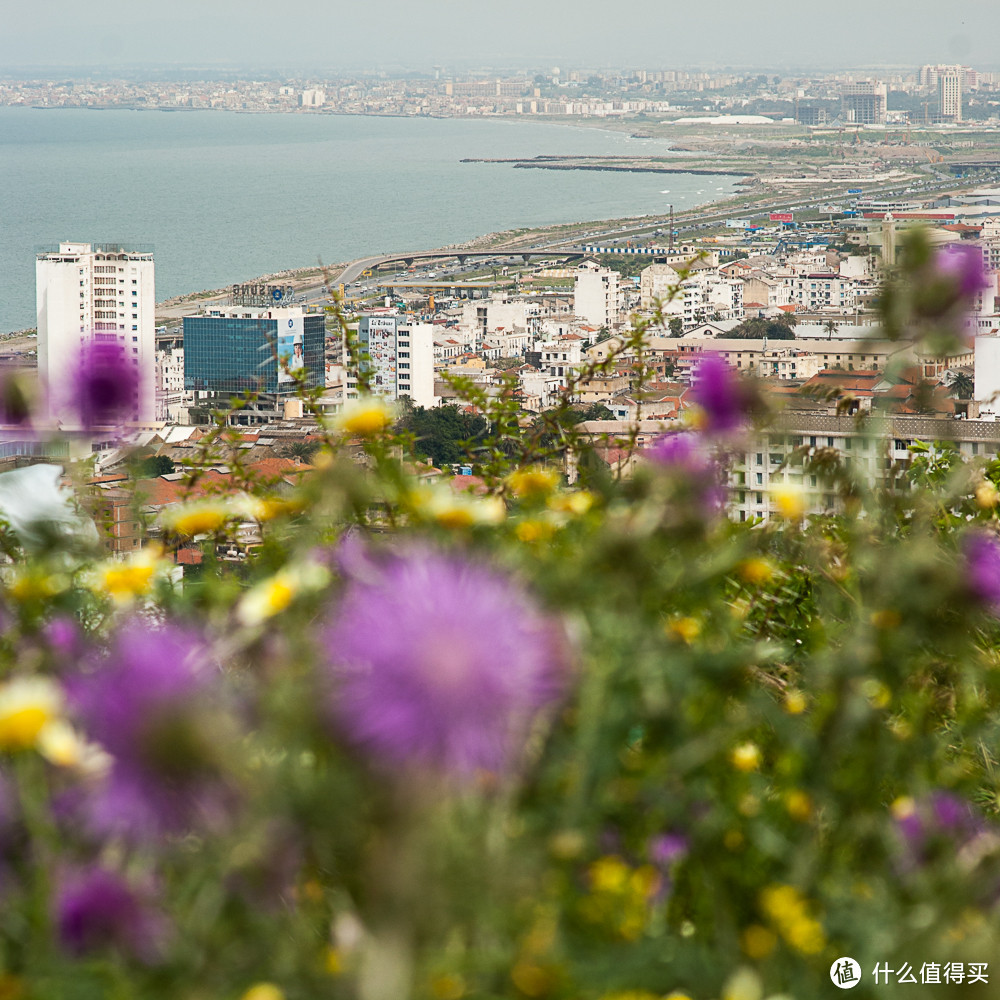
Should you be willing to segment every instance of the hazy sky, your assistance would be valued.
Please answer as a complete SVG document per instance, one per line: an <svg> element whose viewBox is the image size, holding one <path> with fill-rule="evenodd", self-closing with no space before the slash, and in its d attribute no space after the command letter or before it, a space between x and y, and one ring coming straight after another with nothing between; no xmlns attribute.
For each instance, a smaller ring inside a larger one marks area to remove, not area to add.
<svg viewBox="0 0 1000 1000"><path fill-rule="evenodd" d="M339 70L523 65L540 66L791 66L916 65L926 62L961 62L982 69L1000 65L1000 0L826 0L715 0L627 0L621 4L604 0L307 0L283 4L250 0L104 0L98 5L70 0L14 0L6 6L0 38L0 73L26 67L243 66L293 73L296 69Z"/></svg>

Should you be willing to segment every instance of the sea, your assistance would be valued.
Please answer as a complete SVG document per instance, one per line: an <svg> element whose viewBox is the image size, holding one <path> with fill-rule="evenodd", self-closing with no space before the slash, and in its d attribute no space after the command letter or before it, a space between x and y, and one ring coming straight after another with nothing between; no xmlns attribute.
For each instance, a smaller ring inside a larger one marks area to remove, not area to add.
<svg viewBox="0 0 1000 1000"><path fill-rule="evenodd" d="M9 107L0 107L0 334L35 326L34 255L64 241L117 242L154 249L157 300L249 280L285 269L342 262L385 251L433 249L501 230L652 214L685 209L731 194L733 178L700 175L518 169L503 163L462 163L462 159L597 154L670 156L669 141L579 125L529 121L187 111Z"/></svg>

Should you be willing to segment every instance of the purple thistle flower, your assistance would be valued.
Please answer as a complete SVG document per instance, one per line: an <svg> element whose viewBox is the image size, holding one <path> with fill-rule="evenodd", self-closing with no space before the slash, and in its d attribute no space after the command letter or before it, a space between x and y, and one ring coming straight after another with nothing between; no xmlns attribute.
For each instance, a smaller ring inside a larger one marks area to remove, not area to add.
<svg viewBox="0 0 1000 1000"><path fill-rule="evenodd" d="M720 356L709 354L701 359L695 368L691 394L692 399L704 413L704 430L710 434L726 434L740 428L747 418L752 402L751 396L739 375Z"/></svg>
<svg viewBox="0 0 1000 1000"><path fill-rule="evenodd" d="M526 593L507 577L457 557L418 548L398 552L360 578L350 579L333 622L324 635L334 682L333 710L347 739L386 763L411 763L462 776L481 770L501 772L513 765L531 718L559 695L566 665L556 627L542 616Z"/></svg>
<svg viewBox="0 0 1000 1000"><path fill-rule="evenodd" d="M56 902L56 919L60 941L67 950L78 955L114 947L146 962L154 959L163 941L164 925L162 918L151 910L146 901L120 876L108 870L96 867L78 872L66 878L59 890Z"/></svg>
<svg viewBox="0 0 1000 1000"><path fill-rule="evenodd" d="M41 630L42 637L47 646L65 662L76 659L82 650L83 640L81 631L73 619L66 616L58 616L46 623Z"/></svg>
<svg viewBox="0 0 1000 1000"><path fill-rule="evenodd" d="M722 487L720 466L709 452L704 438L693 433L672 433L660 437L644 454L658 470L673 475L688 494L694 498L700 508L717 511L724 505L724 492Z"/></svg>
<svg viewBox="0 0 1000 1000"><path fill-rule="evenodd" d="M969 299L989 285L984 265L983 253L979 247L965 244L951 244L939 251L934 258L934 267L937 273L955 286L960 296Z"/></svg>
<svg viewBox="0 0 1000 1000"><path fill-rule="evenodd" d="M1000 541L994 536L979 532L967 534L962 543L965 557L968 587L974 596L987 605L996 613L1000 613Z"/></svg>
<svg viewBox="0 0 1000 1000"><path fill-rule="evenodd" d="M697 435L690 433L674 433L661 436L644 454L659 466L689 474L698 475L713 467L714 463L706 451L703 442Z"/></svg>
<svg viewBox="0 0 1000 1000"><path fill-rule="evenodd" d="M896 826L902 838L905 851L902 861L905 868L913 868L925 862L935 846L949 845L950 852L956 852L983 832L985 828L984 818L969 801L949 791L938 790L912 804L912 808L896 818Z"/></svg>
<svg viewBox="0 0 1000 1000"><path fill-rule="evenodd" d="M648 857L651 863L659 867L665 868L683 859L689 851L689 842L687 837L681 834L669 833L656 836L648 841L646 847Z"/></svg>
<svg viewBox="0 0 1000 1000"><path fill-rule="evenodd" d="M204 646L191 634L175 626L155 630L135 621L122 629L109 652L90 673L78 679L70 688L74 706L87 734L101 745L114 759L107 777L90 804L91 820L96 829L140 835L181 830L208 819L212 810L218 811L225 796L216 776L212 749L202 716L211 697Z"/></svg>
<svg viewBox="0 0 1000 1000"><path fill-rule="evenodd" d="M138 374L122 346L116 343L89 341L81 349L78 367L74 373L71 391L73 406L84 428L91 429L97 426L113 425L133 417L137 410Z"/></svg>

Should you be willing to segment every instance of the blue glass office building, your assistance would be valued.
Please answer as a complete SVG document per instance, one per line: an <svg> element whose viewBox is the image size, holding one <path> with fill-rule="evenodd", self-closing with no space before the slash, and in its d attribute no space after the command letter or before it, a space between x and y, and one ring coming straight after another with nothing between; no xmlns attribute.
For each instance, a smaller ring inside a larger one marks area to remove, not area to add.
<svg viewBox="0 0 1000 1000"><path fill-rule="evenodd" d="M230 393L250 391L273 393L293 390L295 382L279 362L280 357L290 369L305 368L309 385L322 385L325 373L325 318L323 313L305 313L300 309L247 310L242 308L233 308L216 314L183 317L185 390Z"/></svg>

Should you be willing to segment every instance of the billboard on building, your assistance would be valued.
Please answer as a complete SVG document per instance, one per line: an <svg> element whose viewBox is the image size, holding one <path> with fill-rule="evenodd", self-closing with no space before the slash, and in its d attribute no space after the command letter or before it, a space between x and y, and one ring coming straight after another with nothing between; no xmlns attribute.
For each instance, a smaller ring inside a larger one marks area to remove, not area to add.
<svg viewBox="0 0 1000 1000"><path fill-rule="evenodd" d="M769 214L769 218L770 222L788 223L792 222L794 217L793 213L787 212L779 212L775 213L773 212Z"/></svg>
<svg viewBox="0 0 1000 1000"><path fill-rule="evenodd" d="M374 316L368 318L368 341L369 369L371 377L371 391L375 394L396 398L396 316Z"/></svg>
<svg viewBox="0 0 1000 1000"><path fill-rule="evenodd" d="M295 382L295 376L291 373L304 367L304 336L303 317L301 316L282 318L278 321L277 353L278 361L278 375L277 380L279 384Z"/></svg>

